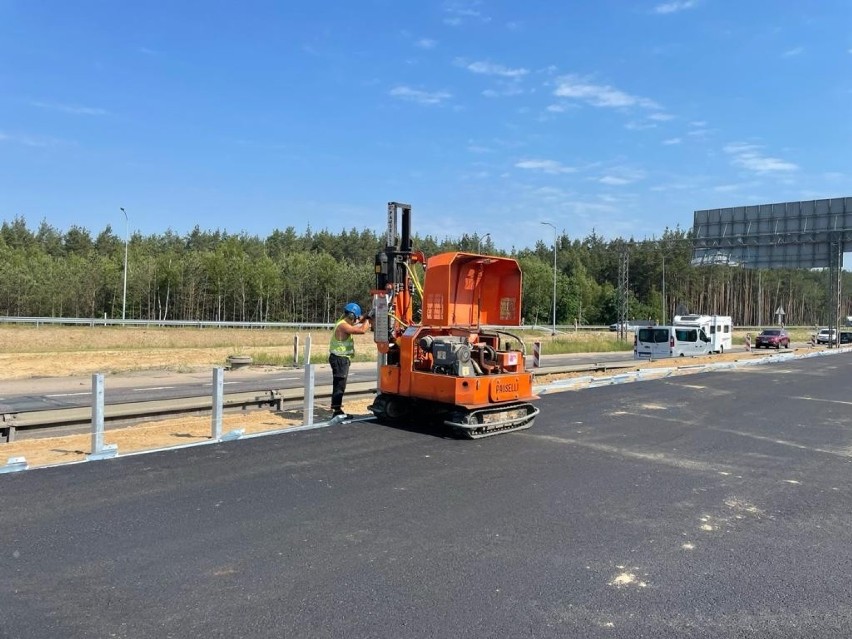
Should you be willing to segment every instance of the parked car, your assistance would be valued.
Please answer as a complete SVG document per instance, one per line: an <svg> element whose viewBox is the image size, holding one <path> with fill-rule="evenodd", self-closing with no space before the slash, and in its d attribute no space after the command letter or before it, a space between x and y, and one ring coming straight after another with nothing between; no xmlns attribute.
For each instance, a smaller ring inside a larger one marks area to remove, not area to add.
<svg viewBox="0 0 852 639"><path fill-rule="evenodd" d="M852 343L852 332L846 331L842 331L840 334L840 344L847 344Z"/></svg>
<svg viewBox="0 0 852 639"><path fill-rule="evenodd" d="M755 344L755 348L768 348L773 347L777 349L784 348L789 348L790 344L790 339L786 329L765 329L756 337Z"/></svg>
<svg viewBox="0 0 852 639"><path fill-rule="evenodd" d="M822 344L837 343L837 337L835 329L825 328L821 328L817 334L816 339L816 344Z"/></svg>

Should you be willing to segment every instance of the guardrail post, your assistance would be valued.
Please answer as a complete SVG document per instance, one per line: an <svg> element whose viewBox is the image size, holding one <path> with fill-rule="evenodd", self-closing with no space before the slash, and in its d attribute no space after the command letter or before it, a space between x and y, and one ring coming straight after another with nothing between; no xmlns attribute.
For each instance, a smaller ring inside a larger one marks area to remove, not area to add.
<svg viewBox="0 0 852 639"><path fill-rule="evenodd" d="M93 399L92 412L92 442L91 446L93 455L101 452L103 445L104 415L104 379L103 374L94 374L92 377L92 395Z"/></svg>
<svg viewBox="0 0 852 639"><path fill-rule="evenodd" d="M223 398L223 368L219 367L213 369L212 396L211 438L217 440L221 438L222 432Z"/></svg>
<svg viewBox="0 0 852 639"><path fill-rule="evenodd" d="M293 360L294 366L298 366L299 362L299 335L294 335L294 343Z"/></svg>
<svg viewBox="0 0 852 639"><path fill-rule="evenodd" d="M92 449L91 454L87 456L88 460L105 459L113 457L118 453L116 444L104 445L103 441L104 429L104 376L100 373L96 373L92 375Z"/></svg>
<svg viewBox="0 0 852 639"><path fill-rule="evenodd" d="M304 391L303 417L304 425L309 426L313 424L314 418L314 399L315 377L315 365L308 363L305 366Z"/></svg>
<svg viewBox="0 0 852 639"><path fill-rule="evenodd" d="M8 425L0 426L0 441L4 440L8 443L14 442L16 438L16 426L10 423Z"/></svg>
<svg viewBox="0 0 852 639"><path fill-rule="evenodd" d="M304 362L305 366L309 365L311 361L311 351L312 339L310 334L308 334L305 339Z"/></svg>

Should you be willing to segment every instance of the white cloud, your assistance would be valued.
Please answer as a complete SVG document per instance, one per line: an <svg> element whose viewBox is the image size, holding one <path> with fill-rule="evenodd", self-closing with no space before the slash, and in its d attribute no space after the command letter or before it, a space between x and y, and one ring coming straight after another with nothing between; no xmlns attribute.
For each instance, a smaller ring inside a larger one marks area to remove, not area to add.
<svg viewBox="0 0 852 639"><path fill-rule="evenodd" d="M706 128L707 123L703 121L696 121L690 123L691 129L687 131L686 135L696 138L706 138L710 132L710 130Z"/></svg>
<svg viewBox="0 0 852 639"><path fill-rule="evenodd" d="M788 50L783 53L783 57L793 57L801 55L804 51L804 47L800 46Z"/></svg>
<svg viewBox="0 0 852 639"><path fill-rule="evenodd" d="M636 106L651 109L659 109L659 105L650 99L632 95L608 85L600 85L591 83L575 75L569 75L557 78L557 87L554 92L555 96L583 101L593 106L621 108Z"/></svg>
<svg viewBox="0 0 852 639"><path fill-rule="evenodd" d="M677 145L682 143L682 138L678 137L674 137L676 138L671 138L667 139L662 142L663 145Z"/></svg>
<svg viewBox="0 0 852 639"><path fill-rule="evenodd" d="M608 185L615 186L625 185L631 183L631 181L625 178L621 178L616 176L603 176L599 181L600 183Z"/></svg>
<svg viewBox="0 0 852 639"><path fill-rule="evenodd" d="M574 173L576 169L562 165L560 162L554 160L538 159L529 159L518 161L515 165L516 168L538 171L550 174L557 174Z"/></svg>
<svg viewBox="0 0 852 639"><path fill-rule="evenodd" d="M629 130L644 130L656 128L658 125L654 123L650 122L642 122L632 121L625 124L625 128Z"/></svg>
<svg viewBox="0 0 852 639"><path fill-rule="evenodd" d="M674 13L696 7L698 3L696 0L674 0L674 1L661 4L654 7L653 12L659 14L667 14Z"/></svg>
<svg viewBox="0 0 852 639"><path fill-rule="evenodd" d="M421 38L415 42L415 46L422 49L431 49L437 47L437 41L429 38Z"/></svg>
<svg viewBox="0 0 852 639"><path fill-rule="evenodd" d="M675 116L665 113L653 113L648 115L649 119L657 121L668 121L673 120Z"/></svg>
<svg viewBox="0 0 852 639"><path fill-rule="evenodd" d="M643 171L638 170L627 167L617 167L612 169L605 175L598 180L599 183L612 186L621 186L633 183L644 179L645 175Z"/></svg>
<svg viewBox="0 0 852 639"><path fill-rule="evenodd" d="M524 68L511 69L502 65L482 61L478 61L469 63L459 57L455 60L455 64L464 68L474 73L488 75L495 75L510 78L519 78L525 76L530 72Z"/></svg>
<svg viewBox="0 0 852 639"><path fill-rule="evenodd" d="M478 0L471 0L467 1L459 0L458 1L446 2L444 6L444 12L445 14L444 23L450 26L457 27L467 20L474 20L482 22L490 22L490 18L482 13L478 8L482 3Z"/></svg>
<svg viewBox="0 0 852 639"><path fill-rule="evenodd" d="M415 102L426 105L439 104L452 97L450 93L444 91L428 92L405 86L399 86L389 90L389 95L401 99Z"/></svg>
<svg viewBox="0 0 852 639"><path fill-rule="evenodd" d="M487 89L482 91L483 96L491 98L505 96L512 96L525 93L524 89L519 86L516 83L510 82L508 83L501 83L498 89Z"/></svg>
<svg viewBox="0 0 852 639"><path fill-rule="evenodd" d="M105 109L73 105L40 102L37 101L29 103L33 106L44 109L53 110L75 115L86 115L97 116L106 115L109 113Z"/></svg>
<svg viewBox="0 0 852 639"><path fill-rule="evenodd" d="M0 142L8 142L30 147L41 148L57 146L66 142L55 138L41 136L32 136L24 134L8 134L0 131Z"/></svg>
<svg viewBox="0 0 852 639"><path fill-rule="evenodd" d="M747 143L731 143L724 147L724 151L732 157L732 163L735 165L757 173L789 172L798 170L799 167L794 163L776 158L763 155L760 151L760 146Z"/></svg>

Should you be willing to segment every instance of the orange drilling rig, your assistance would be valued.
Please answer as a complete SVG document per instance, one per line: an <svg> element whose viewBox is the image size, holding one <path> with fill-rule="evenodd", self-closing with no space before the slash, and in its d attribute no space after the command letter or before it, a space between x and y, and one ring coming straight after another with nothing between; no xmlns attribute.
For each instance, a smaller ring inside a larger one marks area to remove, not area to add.
<svg viewBox="0 0 852 639"><path fill-rule="evenodd" d="M428 259L411 247L411 205L389 202L386 247L375 259L376 288L372 291L375 341L380 355L378 393L370 409L381 423L397 424L416 416L435 417L459 436L473 439L529 428L539 411L530 401L535 399L532 373L525 370L525 349L523 339L500 328L520 325L522 274L516 259L459 252L442 253ZM417 277L418 264L425 268L422 287ZM401 211L401 233L396 225Z"/></svg>

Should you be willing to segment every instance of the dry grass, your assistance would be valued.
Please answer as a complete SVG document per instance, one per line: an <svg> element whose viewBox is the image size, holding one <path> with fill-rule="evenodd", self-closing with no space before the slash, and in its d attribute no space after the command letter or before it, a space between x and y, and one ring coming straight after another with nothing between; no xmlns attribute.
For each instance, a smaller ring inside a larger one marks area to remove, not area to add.
<svg viewBox="0 0 852 639"><path fill-rule="evenodd" d="M62 377L99 373L112 374L142 370L166 370L181 372L225 366L230 355L251 355L266 362L275 361L281 365L294 363L294 346L298 337L298 359L303 360L306 340L310 337L314 362L324 360L327 352L329 331L301 332L278 330L155 328L108 327L2 326L0 330L0 380L40 377ZM370 335L356 336L356 348L364 357L375 359L376 347Z"/></svg>

